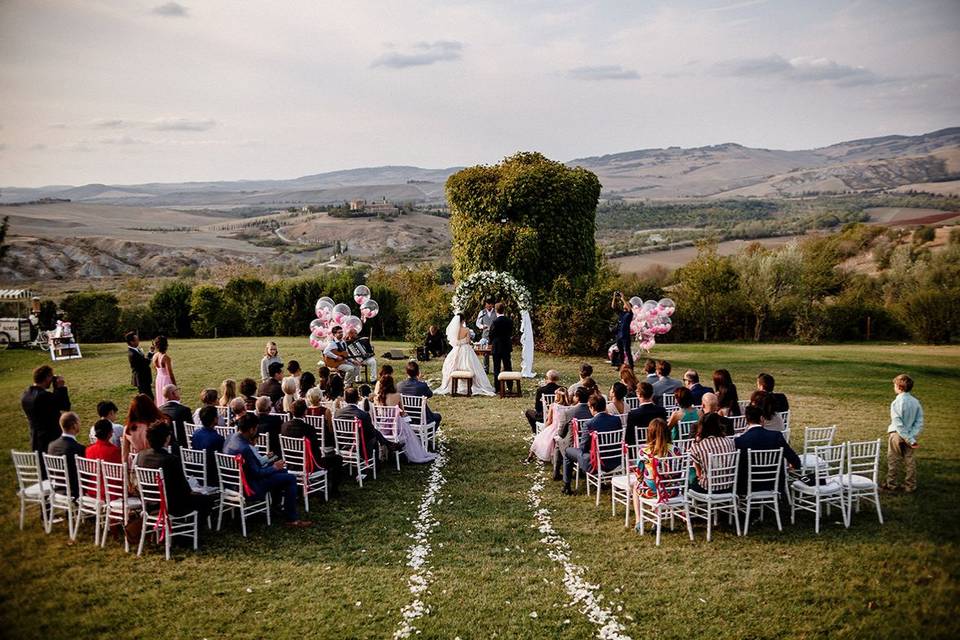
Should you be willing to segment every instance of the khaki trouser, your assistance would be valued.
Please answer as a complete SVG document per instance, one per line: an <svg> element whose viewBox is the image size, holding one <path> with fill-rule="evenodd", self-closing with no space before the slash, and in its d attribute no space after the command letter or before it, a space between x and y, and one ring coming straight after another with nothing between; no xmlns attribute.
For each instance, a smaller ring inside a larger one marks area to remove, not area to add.
<svg viewBox="0 0 960 640"><path fill-rule="evenodd" d="M907 441L902 438L897 432L889 432L888 437L888 471L886 484L891 487L898 487L898 478L902 467L904 467L904 480L903 485L905 490L912 491L916 489L916 464L914 454L914 450Z"/></svg>

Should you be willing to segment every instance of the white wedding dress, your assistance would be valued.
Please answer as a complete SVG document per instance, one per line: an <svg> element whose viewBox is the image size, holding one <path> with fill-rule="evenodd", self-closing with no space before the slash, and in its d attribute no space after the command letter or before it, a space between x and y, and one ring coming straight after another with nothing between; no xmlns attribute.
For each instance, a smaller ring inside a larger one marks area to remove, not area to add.
<svg viewBox="0 0 960 640"><path fill-rule="evenodd" d="M452 349L445 358L442 369L442 385L433 392L436 394L450 394L452 390L451 374L455 371L468 371L473 372L472 395L480 395L495 396L495 392L479 359L474 351L469 335L461 339L460 334L461 323L459 315L455 315L448 327L446 334ZM465 382L459 382L458 393L466 393Z"/></svg>

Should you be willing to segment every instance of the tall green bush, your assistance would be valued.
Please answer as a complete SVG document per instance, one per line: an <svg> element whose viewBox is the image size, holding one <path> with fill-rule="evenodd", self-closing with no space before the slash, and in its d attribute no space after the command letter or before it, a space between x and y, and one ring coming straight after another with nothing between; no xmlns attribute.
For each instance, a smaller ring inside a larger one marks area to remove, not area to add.
<svg viewBox="0 0 960 640"><path fill-rule="evenodd" d="M149 304L149 308L155 320L158 333L173 337L185 338L192 336L190 311L192 287L187 283L182 281L175 281L166 284L155 293Z"/></svg>
<svg viewBox="0 0 960 640"><path fill-rule="evenodd" d="M78 338L87 342L107 342L119 340L119 325L120 311L117 297L113 293L97 292L83 292L68 295L60 303L61 308L66 314Z"/></svg>

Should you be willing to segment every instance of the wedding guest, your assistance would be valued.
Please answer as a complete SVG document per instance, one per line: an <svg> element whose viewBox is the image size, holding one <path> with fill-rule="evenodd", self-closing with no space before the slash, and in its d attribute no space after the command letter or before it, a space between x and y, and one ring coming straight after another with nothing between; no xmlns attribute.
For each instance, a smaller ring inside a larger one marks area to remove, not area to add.
<svg viewBox="0 0 960 640"><path fill-rule="evenodd" d="M275 411L285 413L289 413L292 409L292 405L297 398L298 382L296 378L291 376L282 379L281 388L283 395L280 401L275 404Z"/></svg>
<svg viewBox="0 0 960 640"><path fill-rule="evenodd" d="M60 437L62 432L59 423L61 412L70 410L71 406L68 390L63 378L55 375L53 368L48 365L42 365L33 370L33 383L21 396L21 407L27 418L30 432L31 450L41 453L46 453L50 443Z"/></svg>
<svg viewBox="0 0 960 640"><path fill-rule="evenodd" d="M195 430L192 439L192 449L206 451L206 476L207 486L216 486L218 482L218 475L215 454L223 452L225 441L224 437L214 428L218 424L219 414L213 405L208 405L198 409L199 414L198 423L202 426Z"/></svg>
<svg viewBox="0 0 960 640"><path fill-rule="evenodd" d="M637 532L640 528L640 498L657 498L657 479L662 458L680 456L681 452L672 442L669 429L665 420L661 418L655 418L649 424L647 431L647 440L641 449L634 466L637 479L633 494L633 504L635 517L637 521ZM673 496L662 496L666 499Z"/></svg>
<svg viewBox="0 0 960 640"><path fill-rule="evenodd" d="M370 413L372 411L373 395L373 389L367 384L362 384L357 387L360 398L360 402L359 404L360 408Z"/></svg>
<svg viewBox="0 0 960 640"><path fill-rule="evenodd" d="M719 414L719 400L716 394L712 392L708 392L703 395L701 400L702 404L702 415L713 414L718 414L720 423L723 428L726 435L730 436L734 435L733 421L725 416Z"/></svg>
<svg viewBox="0 0 960 640"><path fill-rule="evenodd" d="M579 380L568 387L568 395L573 396L578 388L582 385L584 380L591 377L593 373L593 367L587 363L581 363L579 370Z"/></svg>
<svg viewBox="0 0 960 640"><path fill-rule="evenodd" d="M670 374L672 370L672 366L670 362L665 360L658 360L657 366L658 381L653 384L655 403L663 405L663 400L662 395L672 393L677 389L684 387L682 381L671 378Z"/></svg>
<svg viewBox="0 0 960 640"><path fill-rule="evenodd" d="M733 441L725 435L723 427L720 423L718 414L712 413L705 416L698 424L698 437L691 445L688 452L691 460L691 476L689 488L694 491L706 494L709 490L709 454L733 453L736 449Z"/></svg>
<svg viewBox="0 0 960 640"><path fill-rule="evenodd" d="M645 381L652 385L659 381L659 377L656 372L656 361L651 358L646 358L643 369L646 376Z"/></svg>
<svg viewBox="0 0 960 640"><path fill-rule="evenodd" d="M560 424L554 439L556 446L553 453L553 479L559 481L561 477L561 468L565 450L574 445L572 422L577 419L578 425L592 417L588 404L592 393L589 389L581 386L572 394L567 394L576 402L563 413L564 421Z"/></svg>
<svg viewBox="0 0 960 640"><path fill-rule="evenodd" d="M224 379L221 384L218 397L219 406L228 407L233 399L237 398L237 386L235 380L231 379Z"/></svg>
<svg viewBox="0 0 960 640"><path fill-rule="evenodd" d="M296 360L290 360L287 364L287 368L288 376L294 378L297 382L299 387L299 381L302 374L302 370L298 361Z"/></svg>
<svg viewBox="0 0 960 640"><path fill-rule="evenodd" d="M700 418L700 413L697 409L693 408L692 395L687 388L681 387L674 391L676 401L678 405L678 409L671 414L668 420L668 426L671 430L671 436L674 441L679 438L679 422L685 422L698 421Z"/></svg>
<svg viewBox="0 0 960 640"><path fill-rule="evenodd" d="M757 388L773 396L775 409L778 412L789 411L789 403L786 396L781 393L774 392L775 380L772 375L765 373L760 373L757 378Z"/></svg>
<svg viewBox="0 0 960 640"><path fill-rule="evenodd" d="M258 419L258 435L268 434L268 449L280 458L282 453L279 437L284 418L271 412L273 408L268 397L262 396L257 400L254 412Z"/></svg>
<svg viewBox="0 0 960 640"><path fill-rule="evenodd" d="M280 356L276 342L272 341L268 341L266 344L263 357L260 364L260 378L262 383L272 377L269 373L269 366L273 363L277 363L283 366L283 361Z"/></svg>
<svg viewBox="0 0 960 640"><path fill-rule="evenodd" d="M97 413L100 420L105 419L113 425L114 432L109 441L119 448L121 444L124 427L116 422L119 410L115 403L111 401L100 401L97 406ZM95 443L98 439L95 432L96 424L91 429L89 435L89 443Z"/></svg>
<svg viewBox="0 0 960 640"><path fill-rule="evenodd" d="M405 372L407 377L397 385L399 393L403 395L418 396L426 398L431 398L433 393L428 384L421 380L419 364L415 361L409 361L406 366ZM437 428L440 427L442 415L434 412L426 405L426 417L428 422L434 422Z"/></svg>
<svg viewBox="0 0 960 640"><path fill-rule="evenodd" d="M285 470L283 461L279 460L273 463L263 464L255 448L258 421L254 415L248 415L238 423L238 431L231 436L224 447L224 453L231 455L241 455L244 475L253 493L249 500L260 500L268 493L274 493L277 497L275 504L283 504L286 526L300 528L312 526L309 521L300 520L297 503L298 487L296 477Z"/></svg>
<svg viewBox="0 0 960 640"><path fill-rule="evenodd" d="M728 417L735 417L740 415L739 399L736 386L733 382L729 371L725 369L718 369L713 372L713 381L715 392L718 396L719 412L722 415Z"/></svg>
<svg viewBox="0 0 960 640"><path fill-rule="evenodd" d="M913 381L907 374L899 374L893 381L893 386L896 396L890 406L891 423L888 427L888 472L883 488L889 491L899 491L899 477L901 468L904 469L903 490L907 493L913 493L917 489L915 450L919 446L917 439L925 425L921 403L912 395Z"/></svg>
<svg viewBox="0 0 960 640"><path fill-rule="evenodd" d="M147 432L147 427L156 422L167 420L167 416L160 412L151 397L145 394L137 394L132 400L128 410L123 437L121 445L122 459L126 462L131 454L136 454L148 447Z"/></svg>
<svg viewBox="0 0 960 640"><path fill-rule="evenodd" d="M304 420L308 410L307 403L302 399L298 399L292 405L292 418L281 425L280 434L287 437L306 438L310 444L310 451L317 464L327 470L328 493L332 498L340 495L339 488L343 477L342 462L342 457L334 453L328 455L323 451L321 436L312 425Z"/></svg>
<svg viewBox="0 0 960 640"><path fill-rule="evenodd" d="M273 404L275 404L282 399L284 394L281 385L281 381L283 377L283 365L277 361L269 365L268 370L268 378L258 386L257 396L268 396Z"/></svg>
<svg viewBox="0 0 960 640"><path fill-rule="evenodd" d="M424 346L427 353L432 357L440 357L446 352L445 339L443 334L439 332L437 326L432 324L429 328L425 339Z"/></svg>
<svg viewBox="0 0 960 640"><path fill-rule="evenodd" d="M558 371L551 369L545 374L545 384L537 388L535 395L535 404L533 409L527 409L524 414L530 425L532 433L536 434L536 422L543 422L545 409L542 400L544 394L554 394L559 387L560 376Z"/></svg>
<svg viewBox="0 0 960 640"><path fill-rule="evenodd" d="M322 391L326 392L328 382L331 374L331 370L326 366L320 366L318 370L317 385Z"/></svg>
<svg viewBox="0 0 960 640"><path fill-rule="evenodd" d="M128 359L131 369L132 380L131 380L132 386L136 387L139 393L147 394L153 397L154 391L152 381L151 362L154 355L153 350L145 356L140 347L140 341L137 333L132 331L125 334L125 340L128 346Z"/></svg>
<svg viewBox="0 0 960 640"><path fill-rule="evenodd" d="M218 393L216 389L211 388L207 388L202 390L199 397L200 402L200 406L193 414L193 418L192 422L195 424L200 424L200 410L204 407L208 406L216 408L218 405ZM219 412L217 423L220 426L225 426L223 419L219 417Z"/></svg>
<svg viewBox="0 0 960 640"><path fill-rule="evenodd" d="M168 452L165 448L171 440L171 427L167 422L154 422L145 429L149 447L139 452L136 461L137 466L145 468L162 470L167 511L172 516L184 516L196 510L198 522L205 520L213 505L212 496L194 494L187 481L184 473L180 456Z"/></svg>
<svg viewBox="0 0 960 640"><path fill-rule="evenodd" d="M244 378L239 384L239 391L240 395L245 401L246 407L248 411L252 411L255 409L255 405L257 398L257 382L251 378Z"/></svg>
<svg viewBox="0 0 960 640"><path fill-rule="evenodd" d="M588 377L583 380L580 388L586 389L591 394L598 394L599 390L598 386L595 380L591 377Z"/></svg>
<svg viewBox="0 0 960 640"><path fill-rule="evenodd" d="M61 436L49 443L45 453L56 456L66 456L67 472L69 483L70 496L75 498L79 496L78 480L75 457L84 455L85 447L78 442L77 438L80 428L80 421L78 415L70 410L59 416L59 426L61 430Z"/></svg>
<svg viewBox="0 0 960 640"><path fill-rule="evenodd" d="M521 461L526 464L537 458L545 462L551 462L557 444L554 438L558 433L561 426L568 422L567 413L572 406L564 386L555 390L554 402L549 406L545 407L546 412L544 416L544 428L535 436L527 457Z"/></svg>
<svg viewBox="0 0 960 640"><path fill-rule="evenodd" d="M331 372L325 393L327 400L333 402L336 409L343 407L343 399L345 386L343 377L337 372Z"/></svg>
<svg viewBox="0 0 960 640"><path fill-rule="evenodd" d="M108 419L102 418L94 423L93 429L95 436L93 443L86 447L84 455L86 458L106 461L112 463L118 463L122 462L122 453L120 448L111 442L114 432L114 426Z"/></svg>
<svg viewBox="0 0 960 640"><path fill-rule="evenodd" d="M633 311L628 299L623 298L621 292L617 291L614 294L611 306L618 314L618 319L616 333L616 344L622 355L622 365L631 369L635 366L631 344L631 335L630 330L633 319Z"/></svg>
<svg viewBox="0 0 960 640"><path fill-rule="evenodd" d="M653 388L651 384L645 381L638 384L638 396L640 400L639 406L628 413L627 424L625 436L626 443L631 446L636 444L640 433L647 429L652 420L659 419L665 422L667 418L665 408L656 405L653 401Z"/></svg>
<svg viewBox="0 0 960 640"><path fill-rule="evenodd" d="M345 390L345 406L336 412L335 419L343 419L360 420L364 441L368 449L381 447L391 453L403 447L388 441L374 426L370 414L359 407L360 396L358 390L352 386Z"/></svg>
<svg viewBox="0 0 960 640"><path fill-rule="evenodd" d="M764 428L773 431L784 431L785 425L781 416L775 409L775 401L773 397L762 390L755 390L751 396L750 401L751 405L759 407L762 413L762 419Z"/></svg>
<svg viewBox="0 0 960 640"><path fill-rule="evenodd" d="M684 386L691 392L693 399L693 404L698 405L702 404L702 398L704 394L713 392L713 389L704 386L700 384L699 375L697 371L692 369L685 372L683 380Z"/></svg>
<svg viewBox="0 0 960 640"><path fill-rule="evenodd" d="M316 386L316 379L313 373L306 371L308 372L303 372L299 380L299 386L297 394L298 398L305 398L308 391Z"/></svg>
<svg viewBox="0 0 960 640"><path fill-rule="evenodd" d="M741 450L741 461L738 471L738 493L742 495L746 493L748 479L749 457L749 450L766 450L783 449L783 456L789 467L795 469L799 469L801 465L800 459L784 438L782 433L764 429L762 425L762 414L759 407L749 405L744 412L747 425L746 431L735 438L734 442L736 449ZM772 489L772 480L768 487L763 483L752 487L756 490L767 490Z"/></svg>
<svg viewBox="0 0 960 640"><path fill-rule="evenodd" d="M328 362L334 363L334 368L343 376L345 380L353 381L356 377L357 373L357 368L346 356L346 344L344 340L344 332L342 326L336 325L331 328L332 339L328 343L323 352L324 359Z"/></svg>
<svg viewBox="0 0 960 640"><path fill-rule="evenodd" d="M159 335L154 339L153 344L154 355L152 359L152 365L156 369L155 386L155 392L152 398L162 398L163 389L170 384L176 385L176 379L173 371L171 358L168 353L169 343L167 337L163 335Z"/></svg>
<svg viewBox="0 0 960 640"><path fill-rule="evenodd" d="M619 371L619 380L627 389L627 397L636 397L637 387L639 383L633 369L626 365L622 365Z"/></svg>
<svg viewBox="0 0 960 640"><path fill-rule="evenodd" d="M170 384L163 388L163 397L166 402L158 408L160 411L167 416L171 424L174 436L174 441L181 447L187 447L187 442L186 431L184 423L192 421L192 414L189 408L180 402L181 398L179 389L176 385Z"/></svg>
<svg viewBox="0 0 960 640"><path fill-rule="evenodd" d="M561 493L572 496L571 481L574 463L578 464L581 470L599 471L592 468L591 459L592 433L598 433L619 432L622 428L621 421L616 417L606 412L606 402L602 396L594 395L589 398L589 410L592 417L584 422L579 434L578 446L566 448L564 455L563 477L564 485ZM601 461L601 467L603 471L610 471L623 463L618 459L607 461Z"/></svg>
<svg viewBox="0 0 960 640"><path fill-rule="evenodd" d="M377 395L379 391L380 380L386 375L394 375L394 370L391 364L384 364L378 371L378 375L377 380L374 386L373 394Z"/></svg>
<svg viewBox="0 0 960 640"><path fill-rule="evenodd" d="M245 401L241 398L235 398L229 402L228 406L230 417L230 426L236 427L237 424L242 417L247 414Z"/></svg>
<svg viewBox="0 0 960 640"><path fill-rule="evenodd" d="M419 437L413 430L404 414L400 395L391 375L382 375L380 381L379 390L373 399L375 405L387 407L400 407L400 413L395 426L397 434L396 440L403 445L404 454L409 462L419 464L433 461L437 455L425 450Z"/></svg>
<svg viewBox="0 0 960 640"><path fill-rule="evenodd" d="M627 394L627 386L621 382L615 382L610 388L608 400L608 412L619 415L626 413L625 399Z"/></svg>

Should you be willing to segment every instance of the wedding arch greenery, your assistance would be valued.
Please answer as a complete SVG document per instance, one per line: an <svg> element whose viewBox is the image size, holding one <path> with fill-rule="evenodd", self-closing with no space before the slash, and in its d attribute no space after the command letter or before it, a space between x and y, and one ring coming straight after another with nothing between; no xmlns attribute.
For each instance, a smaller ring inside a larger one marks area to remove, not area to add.
<svg viewBox="0 0 960 640"><path fill-rule="evenodd" d="M447 180L446 191L451 213L450 221L454 275L460 281L479 269L510 273L524 283L537 295L545 293L558 275L563 274L570 278L594 274L598 265L594 237L596 209L601 187L597 175L581 167L572 168L533 152L522 152L509 157L494 166L479 165L461 170Z"/></svg>
<svg viewBox="0 0 960 640"><path fill-rule="evenodd" d="M455 314L462 314L473 305L479 306L479 299L488 296L492 296L498 299L512 300L517 306L519 311L530 311L532 307L532 298L529 290L513 276L507 273L492 271L480 271L472 274L460 281L456 288L451 305Z"/></svg>

